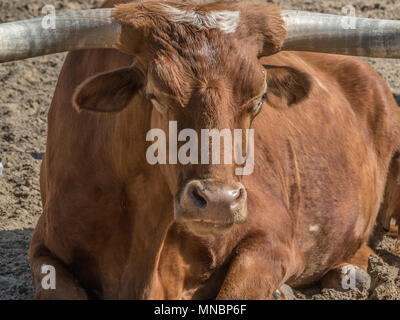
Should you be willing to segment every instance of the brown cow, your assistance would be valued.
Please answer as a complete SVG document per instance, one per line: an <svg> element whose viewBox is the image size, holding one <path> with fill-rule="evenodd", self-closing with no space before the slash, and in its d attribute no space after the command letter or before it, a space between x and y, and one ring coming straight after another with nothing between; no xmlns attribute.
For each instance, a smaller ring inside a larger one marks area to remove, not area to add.
<svg viewBox="0 0 400 320"><path fill-rule="evenodd" d="M119 4L113 14L122 27L117 51L110 49L87 50L70 53L65 61L48 116L48 136L46 154L42 164L41 183L43 210L34 234L29 253L38 298L84 299L88 298L179 299L270 299L284 283L297 287L310 284L325 276L325 283L330 286L342 264L355 263L365 268L370 251L366 244L373 230L387 180L395 181L398 170L388 168L400 150L400 113L388 87L376 72L364 63L351 57L315 53L280 51L286 34L279 8L267 3L217 3L204 5L149 2ZM255 166L252 175L235 176L235 165L191 164L150 165L146 159L146 134L152 128L160 128L167 132L170 119L178 122L178 129L248 129L251 125L255 132ZM44 264L54 266L56 271L56 290L43 290L41 268ZM107 6L124 1L108 1ZM390 200L397 197L389 192Z"/></svg>

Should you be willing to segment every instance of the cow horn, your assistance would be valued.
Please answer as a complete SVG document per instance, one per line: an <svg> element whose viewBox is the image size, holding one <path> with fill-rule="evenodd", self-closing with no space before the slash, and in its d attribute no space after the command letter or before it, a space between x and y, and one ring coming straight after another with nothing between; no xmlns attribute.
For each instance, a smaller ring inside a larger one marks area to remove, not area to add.
<svg viewBox="0 0 400 320"><path fill-rule="evenodd" d="M373 57L392 58L400 58L400 21L372 19L314 13L291 10L284 10L282 16L286 24L287 34L282 50L309 51ZM56 14L56 29L43 27L43 17L27 20L0 24L0 63L66 51L95 48L112 48L117 40L120 32L120 26L112 17L113 9L93 9L66 13Z"/></svg>
<svg viewBox="0 0 400 320"><path fill-rule="evenodd" d="M45 17L0 24L0 63L34 57L49 54L82 49L97 48L112 48L117 39L120 32L120 26L112 17L112 9L93 9L59 14L55 15L55 28L53 29L49 26L43 26Z"/></svg>
<svg viewBox="0 0 400 320"><path fill-rule="evenodd" d="M282 16L286 24L287 36L281 50L308 51L370 57L391 58L400 58L400 21L362 18L357 17L315 13L291 10L283 10Z"/></svg>

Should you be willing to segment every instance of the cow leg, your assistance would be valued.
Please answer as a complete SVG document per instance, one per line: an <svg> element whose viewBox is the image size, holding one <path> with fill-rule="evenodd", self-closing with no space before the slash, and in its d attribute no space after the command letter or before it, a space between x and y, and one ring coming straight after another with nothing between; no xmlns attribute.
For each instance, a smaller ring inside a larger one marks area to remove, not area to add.
<svg viewBox="0 0 400 320"><path fill-rule="evenodd" d="M304 260L295 258L294 250L290 249L286 246L277 244L273 246L263 237L252 237L241 243L238 247L230 265L228 271L217 298L222 300L231 299L281 299L285 296L286 288L282 289L283 293L279 291L279 297L276 291L281 288L285 281L302 269L293 261L302 261Z"/></svg>
<svg viewBox="0 0 400 320"><path fill-rule="evenodd" d="M29 250L29 255L33 280L36 291L36 299L47 300L57 300L61 299L66 300L84 300L88 299L88 295L76 279L67 268L63 262L56 257L48 250L40 239L39 232L40 228L36 229ZM55 288L49 287L50 283L46 277L52 272L48 267L48 266L55 271L55 280L54 282Z"/></svg>
<svg viewBox="0 0 400 320"><path fill-rule="evenodd" d="M344 291L352 288L353 284L357 288L362 288L366 284L372 280L367 272L369 256L374 253L373 250L366 245L363 245L349 260L337 266L331 270L321 279L321 283L322 287L327 288L332 288L339 291ZM351 276L354 279L350 279Z"/></svg>
<svg viewBox="0 0 400 320"><path fill-rule="evenodd" d="M374 249L379 243L385 234L398 239L398 227L400 220L400 154L398 151L393 158L390 165L387 179L383 203L382 204L377 219L377 223L369 243ZM395 226L390 222L395 221Z"/></svg>
<svg viewBox="0 0 400 320"><path fill-rule="evenodd" d="M45 300L84 300L88 299L86 292L79 284L77 280L73 276L63 265L57 258L47 255L49 256L37 256L33 258L31 267L36 293L36 299ZM56 273L55 289L49 288L43 288L42 282L46 274L42 274L42 266L53 266Z"/></svg>

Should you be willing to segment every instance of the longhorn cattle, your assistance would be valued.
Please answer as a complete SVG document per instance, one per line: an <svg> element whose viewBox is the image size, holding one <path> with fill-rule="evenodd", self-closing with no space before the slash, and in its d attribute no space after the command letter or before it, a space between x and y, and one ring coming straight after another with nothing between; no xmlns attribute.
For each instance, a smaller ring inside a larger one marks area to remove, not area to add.
<svg viewBox="0 0 400 320"><path fill-rule="evenodd" d="M281 288L305 286L322 279L324 286L339 287L344 265L357 265L357 276L364 276L371 249L367 245L376 225L384 225L397 209L399 195L396 184L400 146L400 112L387 85L371 67L355 58L339 54L398 58L400 38L394 31L399 22L356 19L356 29L345 29L341 23L342 17L280 10L272 4L255 2L224 2L198 5L191 3L107 1L105 7L113 8L59 16L58 26L66 32L36 31L38 21L23 22L30 26L29 39L24 38L24 32L8 23L6 39L25 39L27 46L0 51L3 61L70 50L61 72L48 117L48 140L40 176L43 211L34 233L29 252L37 298L46 299L275 299ZM169 127L174 120L178 130L191 129L200 136L202 129L254 130L254 170L250 174L236 175L237 164L187 163L150 164L145 157L152 142L145 138L151 129L162 129L170 142ZM56 290L46 290L41 286L43 265L52 265L56 271ZM71 30L71 18L79 21ZM377 219L383 200L385 205Z"/></svg>

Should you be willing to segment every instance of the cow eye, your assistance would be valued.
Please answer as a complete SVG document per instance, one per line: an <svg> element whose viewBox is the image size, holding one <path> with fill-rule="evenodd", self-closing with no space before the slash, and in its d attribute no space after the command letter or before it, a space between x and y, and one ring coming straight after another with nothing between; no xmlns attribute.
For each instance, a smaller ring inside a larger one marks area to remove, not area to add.
<svg viewBox="0 0 400 320"><path fill-rule="evenodd" d="M266 90L262 96L261 100L264 101L267 97L267 90L268 92L267 88Z"/></svg>
<svg viewBox="0 0 400 320"><path fill-rule="evenodd" d="M267 97L267 88L259 101L253 110L253 114L254 116L258 114L261 110L262 106L264 102Z"/></svg>
<svg viewBox="0 0 400 320"><path fill-rule="evenodd" d="M156 99L155 95L151 93L149 94L147 94L146 97L148 100Z"/></svg>
<svg viewBox="0 0 400 320"><path fill-rule="evenodd" d="M166 113L164 112L168 109L160 103L157 99L155 95L151 93L152 94L147 94L147 99L150 100L153 105L156 109L158 111L162 113Z"/></svg>

